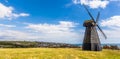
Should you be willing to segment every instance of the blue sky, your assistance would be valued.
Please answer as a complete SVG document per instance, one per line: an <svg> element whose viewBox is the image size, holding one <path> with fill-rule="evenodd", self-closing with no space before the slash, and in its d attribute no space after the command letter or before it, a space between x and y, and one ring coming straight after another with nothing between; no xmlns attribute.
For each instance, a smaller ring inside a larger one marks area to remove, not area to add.
<svg viewBox="0 0 120 59"><path fill-rule="evenodd" d="M110 1L104 0L82 0L22 0L24 1L18 0L0 0L0 40L5 41L3 40L12 41L10 40L19 41L24 41L22 40L29 41L39 41L52 42L69 43L76 44L82 43L84 36L85 27L83 27L83 23L85 20L89 20L90 18L85 9L83 6L84 3L95 18L99 10L101 13L99 23L100 26L103 30L107 36L108 38L106 41L100 33L99 32L101 42L104 43L120 43L120 38L119 34L120 30L120 1L118 0L108 0Z"/></svg>

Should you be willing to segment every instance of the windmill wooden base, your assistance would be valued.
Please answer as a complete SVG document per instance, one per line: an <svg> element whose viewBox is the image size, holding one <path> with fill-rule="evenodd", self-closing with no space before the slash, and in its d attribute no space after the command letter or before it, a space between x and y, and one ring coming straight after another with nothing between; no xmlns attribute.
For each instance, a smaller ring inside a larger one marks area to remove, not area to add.
<svg viewBox="0 0 120 59"><path fill-rule="evenodd" d="M84 43L82 48L83 50L96 51L102 51L102 49L100 45L101 44L95 43Z"/></svg>

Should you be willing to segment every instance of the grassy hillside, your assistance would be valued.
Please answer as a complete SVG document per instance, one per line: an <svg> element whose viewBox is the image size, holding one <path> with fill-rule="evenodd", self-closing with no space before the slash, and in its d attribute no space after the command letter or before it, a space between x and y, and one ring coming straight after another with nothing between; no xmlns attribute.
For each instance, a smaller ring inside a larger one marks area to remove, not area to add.
<svg viewBox="0 0 120 59"><path fill-rule="evenodd" d="M10 48L1 48L0 51L0 59L120 59L120 50L105 50L97 52L93 51L82 51L81 49L77 48L12 48L14 49Z"/></svg>

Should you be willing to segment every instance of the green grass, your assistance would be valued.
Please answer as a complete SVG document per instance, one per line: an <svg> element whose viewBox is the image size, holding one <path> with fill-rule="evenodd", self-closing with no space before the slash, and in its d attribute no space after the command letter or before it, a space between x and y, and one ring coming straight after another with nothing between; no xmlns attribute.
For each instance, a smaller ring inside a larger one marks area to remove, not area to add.
<svg viewBox="0 0 120 59"><path fill-rule="evenodd" d="M97 52L93 51L82 51L81 49L77 48L0 48L0 59L120 59L120 50L107 50L105 49L102 51Z"/></svg>

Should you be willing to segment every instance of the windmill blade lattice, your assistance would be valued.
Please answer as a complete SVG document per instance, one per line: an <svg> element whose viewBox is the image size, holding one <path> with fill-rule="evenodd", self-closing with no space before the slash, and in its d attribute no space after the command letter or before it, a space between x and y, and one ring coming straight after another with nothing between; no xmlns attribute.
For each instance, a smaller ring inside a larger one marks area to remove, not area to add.
<svg viewBox="0 0 120 59"><path fill-rule="evenodd" d="M83 5L84 7L87 11L92 20L96 23L92 15L89 11L85 5Z"/></svg>
<svg viewBox="0 0 120 59"><path fill-rule="evenodd" d="M103 35L106 40L107 38L107 37L102 30L98 24L97 26L98 28Z"/></svg>
<svg viewBox="0 0 120 59"><path fill-rule="evenodd" d="M100 16L100 13L99 11L96 19L96 22L97 24Z"/></svg>

